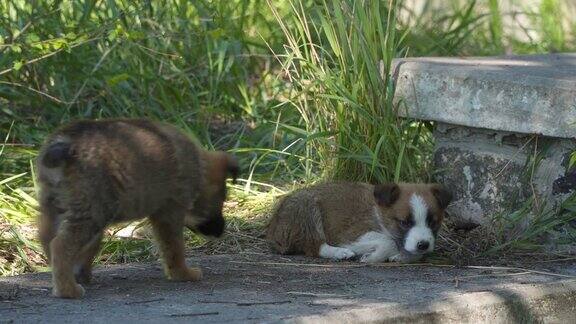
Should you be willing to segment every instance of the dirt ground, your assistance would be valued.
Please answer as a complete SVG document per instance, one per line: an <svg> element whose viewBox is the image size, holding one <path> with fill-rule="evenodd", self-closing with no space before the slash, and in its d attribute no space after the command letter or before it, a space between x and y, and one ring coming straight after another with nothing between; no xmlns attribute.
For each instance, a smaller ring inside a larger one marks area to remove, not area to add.
<svg viewBox="0 0 576 324"><path fill-rule="evenodd" d="M204 271L204 279L196 283L173 283L164 279L159 262L101 267L96 269L93 283L86 287L86 296L81 300L64 300L50 297L50 273L42 273L0 278L0 323L51 322L169 322L273 322L297 319L304 316L323 315L341 311L379 307L398 309L426 308L445 298L472 293L491 292L502 294L520 287L555 283L576 278L576 261L533 263L522 269L489 267L471 268L445 266L383 264L370 266L352 262L332 262L297 256L288 257L257 253L250 254L199 256L189 258L189 264L199 264Z"/></svg>

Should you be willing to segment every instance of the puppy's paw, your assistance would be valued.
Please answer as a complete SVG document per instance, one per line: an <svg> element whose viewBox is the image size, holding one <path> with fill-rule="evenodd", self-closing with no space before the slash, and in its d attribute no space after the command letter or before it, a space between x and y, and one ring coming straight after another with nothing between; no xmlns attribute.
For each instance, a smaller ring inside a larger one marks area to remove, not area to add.
<svg viewBox="0 0 576 324"><path fill-rule="evenodd" d="M372 253L366 253L368 254L363 254L360 259L359 261L362 263L372 263L370 262Z"/></svg>
<svg viewBox="0 0 576 324"><path fill-rule="evenodd" d="M343 260L350 259L355 257L355 253L351 250L347 248L337 247L329 245L325 243L320 246L319 255L322 258L330 259L335 260Z"/></svg>
<svg viewBox="0 0 576 324"><path fill-rule="evenodd" d="M180 269L177 271L172 271L169 276L169 279L173 281L197 281L201 280L203 276L202 271L198 268L182 268L184 269Z"/></svg>
<svg viewBox="0 0 576 324"><path fill-rule="evenodd" d="M84 288L81 285L77 284L72 284L74 285L69 285L65 287L60 287L54 286L53 291L52 293L54 297L75 299L80 298L84 296L85 292Z"/></svg>
<svg viewBox="0 0 576 324"><path fill-rule="evenodd" d="M389 259L390 262L403 262L404 260L404 259L401 254L398 254L391 256Z"/></svg>
<svg viewBox="0 0 576 324"><path fill-rule="evenodd" d="M390 263L391 262L395 262L406 263L416 262L420 260L421 260L422 256L420 255L409 255L400 253L395 255L389 258Z"/></svg>
<svg viewBox="0 0 576 324"><path fill-rule="evenodd" d="M355 257L355 253L351 250L344 248L339 248L338 250L334 251L333 258L337 260L346 260Z"/></svg>
<svg viewBox="0 0 576 324"><path fill-rule="evenodd" d="M376 252L368 253L365 254L360 258L360 262L365 263L376 263L385 261L385 259L382 255L382 254L375 251Z"/></svg>

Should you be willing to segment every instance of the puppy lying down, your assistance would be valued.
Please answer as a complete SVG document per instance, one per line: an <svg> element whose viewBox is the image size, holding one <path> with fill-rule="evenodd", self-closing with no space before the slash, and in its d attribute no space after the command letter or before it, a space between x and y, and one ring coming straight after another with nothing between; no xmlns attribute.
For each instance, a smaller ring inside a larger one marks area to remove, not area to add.
<svg viewBox="0 0 576 324"><path fill-rule="evenodd" d="M453 196L442 186L437 184L426 184L394 183L373 185L362 183L337 182L320 184L296 191L282 198L276 205L267 229L266 238L273 250L282 254L304 254L310 256L340 260L345 259L358 258L362 262L370 263L388 261L412 262L417 260L434 249L435 240L443 219L445 211Z"/></svg>

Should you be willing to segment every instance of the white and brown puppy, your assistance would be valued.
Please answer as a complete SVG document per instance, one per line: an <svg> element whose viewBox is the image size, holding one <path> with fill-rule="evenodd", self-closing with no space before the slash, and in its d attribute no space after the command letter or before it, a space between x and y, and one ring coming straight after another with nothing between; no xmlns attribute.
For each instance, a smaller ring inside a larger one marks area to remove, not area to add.
<svg viewBox="0 0 576 324"><path fill-rule="evenodd" d="M229 174L235 178L239 169L236 160L224 152L207 151L196 144L183 133L170 125L142 119L115 119L96 121L78 121L65 126L53 133L47 140L40 153L38 160L38 177L41 190L40 199L39 236L52 268L53 280L53 294L58 297L77 298L84 294L84 288L78 283L86 283L90 280L93 260L99 249L104 230L110 224L148 217L155 232L164 261L166 275L173 281L193 281L201 279L202 273L199 268L189 268L185 262L183 231L184 226L209 236L219 236L223 233L225 224L222 212L223 203L226 198L226 179Z"/></svg>
<svg viewBox="0 0 576 324"><path fill-rule="evenodd" d="M273 250L282 254L301 254L339 260L357 257L363 262L373 262L393 261L408 262L417 260L434 249L435 240L443 219L445 210L453 197L443 186L436 184L387 184L373 185L361 183L342 183L326 183L299 190L282 198L276 206L267 229L267 239Z"/></svg>

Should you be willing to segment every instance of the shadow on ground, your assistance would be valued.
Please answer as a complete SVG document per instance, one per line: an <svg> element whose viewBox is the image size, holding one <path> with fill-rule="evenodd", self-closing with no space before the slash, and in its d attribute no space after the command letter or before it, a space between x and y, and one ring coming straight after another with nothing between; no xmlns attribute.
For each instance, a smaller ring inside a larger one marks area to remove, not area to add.
<svg viewBox="0 0 576 324"><path fill-rule="evenodd" d="M303 257L285 257L263 254L199 256L191 259L189 263L200 264L206 277L199 283L175 283L164 280L159 263L121 265L97 269L93 283L87 287L87 294L83 300L63 300L50 297L50 273L33 274L0 279L0 322L118 322L123 321L156 322L177 321L230 322L323 321L405 321L416 322L485 321L499 319L515 322L574 319L576 312L576 282L572 276L576 275L576 263L547 263L537 267L531 266L530 270L485 268L477 269L430 266L397 266L391 265L367 266L356 263L331 263Z"/></svg>

